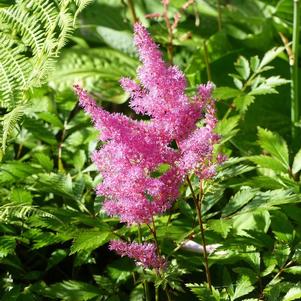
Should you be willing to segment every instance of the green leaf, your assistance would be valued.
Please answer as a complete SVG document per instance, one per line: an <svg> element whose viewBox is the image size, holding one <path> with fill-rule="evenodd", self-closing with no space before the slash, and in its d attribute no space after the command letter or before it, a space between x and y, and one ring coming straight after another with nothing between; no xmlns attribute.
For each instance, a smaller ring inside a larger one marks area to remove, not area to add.
<svg viewBox="0 0 301 301"><path fill-rule="evenodd" d="M10 254L14 253L16 245L16 238L12 236L1 236L0 239L0 258L4 258L5 257L9 254Z"/></svg>
<svg viewBox="0 0 301 301"><path fill-rule="evenodd" d="M237 235L246 236L248 231L251 230L260 231L266 233L268 230L270 226L271 221L269 212L266 210L261 210L263 211L259 211L244 213L242 213L237 216L233 217L233 229Z"/></svg>
<svg viewBox="0 0 301 301"><path fill-rule="evenodd" d="M245 95L237 97L233 100L233 101L236 107L241 113L245 113L250 105L254 102L255 97L251 95Z"/></svg>
<svg viewBox="0 0 301 301"><path fill-rule="evenodd" d="M11 199L13 202L20 203L26 203L31 204L32 202L32 197L31 192L21 188L14 188L11 192Z"/></svg>
<svg viewBox="0 0 301 301"><path fill-rule="evenodd" d="M45 171L50 172L53 170L54 166L53 158L52 160L50 157L43 153L39 152L34 155L34 157L45 170Z"/></svg>
<svg viewBox="0 0 301 301"><path fill-rule="evenodd" d="M288 148L286 143L284 139L277 134L265 129L258 127L258 142L262 149L266 151L279 161L280 161L283 167L287 170L289 169L289 157Z"/></svg>
<svg viewBox="0 0 301 301"><path fill-rule="evenodd" d="M70 280L54 284L49 287L45 289L45 294L49 297L53 299L59 299L71 301L87 301L100 296L102 292L94 286L87 283L82 282L78 281Z"/></svg>
<svg viewBox="0 0 301 301"><path fill-rule="evenodd" d="M295 155L292 167L292 171L294 175L295 174L298 173L301 169L301 148L296 155Z"/></svg>
<svg viewBox="0 0 301 301"><path fill-rule="evenodd" d="M236 87L240 90L243 88L243 82L240 80L236 78L233 78L233 81Z"/></svg>
<svg viewBox="0 0 301 301"><path fill-rule="evenodd" d="M241 56L237 60L234 65L236 70L244 80L247 80L249 78L250 74L250 66L248 61L245 57Z"/></svg>
<svg viewBox="0 0 301 301"><path fill-rule="evenodd" d="M244 275L237 281L233 297L232 300L235 300L243 296L248 294L254 290L255 288L250 280L248 276Z"/></svg>
<svg viewBox="0 0 301 301"><path fill-rule="evenodd" d="M86 157L85 151L83 150L78 150L75 155L73 161L74 167L79 171L83 168L87 158Z"/></svg>
<svg viewBox="0 0 301 301"><path fill-rule="evenodd" d="M293 227L291 223L286 215L280 211L274 211L273 213L272 211L271 222L271 227L274 234L278 240L289 243L293 241L295 232Z"/></svg>
<svg viewBox="0 0 301 301"><path fill-rule="evenodd" d="M70 254L73 254L77 252L85 250L86 251L92 251L97 248L103 245L110 240L112 234L108 231L104 231L99 229L92 229L90 230L83 230L78 233L74 233L76 234L71 250Z"/></svg>
<svg viewBox="0 0 301 301"><path fill-rule="evenodd" d="M271 169L276 172L282 172L287 173L287 169L285 168L284 167L278 159L269 156L263 155L260 155L256 156L251 156L246 158L248 159L261 167Z"/></svg>
<svg viewBox="0 0 301 301"><path fill-rule="evenodd" d="M217 87L213 92L213 97L218 99L225 100L236 97L241 94L241 91L233 88L227 87Z"/></svg>
<svg viewBox="0 0 301 301"><path fill-rule="evenodd" d="M131 54L135 53L135 49L133 43L133 37L131 32L127 30L117 30L107 27L101 26L97 26L96 30L98 34L99 34L106 44L113 48L129 54Z"/></svg>
<svg viewBox="0 0 301 301"><path fill-rule="evenodd" d="M224 238L226 238L232 227L232 221L230 220L220 219L216 220L212 219L208 221L208 223L209 229L213 230L213 231L218 233Z"/></svg>
<svg viewBox="0 0 301 301"><path fill-rule="evenodd" d="M53 251L48 260L47 263L46 271L50 270L53 267L59 263L68 255L66 250L62 249L58 249L54 251Z"/></svg>
<svg viewBox="0 0 301 301"><path fill-rule="evenodd" d="M286 268L283 271L287 273L289 273L295 275L301 275L301 266L294 266Z"/></svg>
<svg viewBox="0 0 301 301"><path fill-rule="evenodd" d="M250 91L249 95L261 95L272 94L276 94L279 92L269 85L265 83L263 83L258 86L259 87L254 88Z"/></svg>
<svg viewBox="0 0 301 301"><path fill-rule="evenodd" d="M259 57L257 56L253 56L252 58L251 56L250 62L250 66L252 71L255 72L256 72L259 66L260 62Z"/></svg>
<svg viewBox="0 0 301 301"><path fill-rule="evenodd" d="M301 295L301 288L299 285L298 287L290 288L290 289L285 296L284 295L283 301L290 301L299 299L300 301Z"/></svg>
<svg viewBox="0 0 301 301"><path fill-rule="evenodd" d="M276 58L277 56L285 50L285 47L281 46L283 47L275 47L270 50L267 52L266 53L260 63L259 68L260 69L261 69Z"/></svg>
<svg viewBox="0 0 301 301"><path fill-rule="evenodd" d="M237 134L239 130L237 127L239 123L240 117L239 115L235 115L237 116L228 117L230 118L220 120L217 125L216 129L217 133L221 135L222 139L221 141L222 145L224 143L233 137Z"/></svg>
<svg viewBox="0 0 301 301"><path fill-rule="evenodd" d="M58 174L55 173L43 174L42 173L35 176L36 184L39 190L41 191L50 192L61 196L71 198L71 199L75 199L79 196L74 195L72 187L72 179L70 175Z"/></svg>
<svg viewBox="0 0 301 301"><path fill-rule="evenodd" d="M234 213L248 203L255 195L257 191L256 189L251 189L247 188L249 189L243 189L239 191L233 196L230 199L228 203L224 208L222 212L223 212L223 216L227 216L232 214Z"/></svg>
<svg viewBox="0 0 301 301"><path fill-rule="evenodd" d="M212 286L212 294L211 292L207 286L200 284L193 283L189 283L185 285L197 296L198 300L203 301L220 301L219 295L218 291L214 288Z"/></svg>
<svg viewBox="0 0 301 301"><path fill-rule="evenodd" d="M143 285L141 284L139 285L137 285L132 291L130 295L130 301L140 301L144 299L144 294L145 296Z"/></svg>
<svg viewBox="0 0 301 301"><path fill-rule="evenodd" d="M40 119L45 121L49 123L53 126L62 129L64 126L62 122L57 115L54 114L50 112L42 112L37 114L39 118Z"/></svg>
<svg viewBox="0 0 301 301"><path fill-rule="evenodd" d="M7 140L16 126L18 122L22 117L24 114L25 106L23 105L18 105L10 112L4 115L2 122L2 138L1 145L3 153L5 153Z"/></svg>

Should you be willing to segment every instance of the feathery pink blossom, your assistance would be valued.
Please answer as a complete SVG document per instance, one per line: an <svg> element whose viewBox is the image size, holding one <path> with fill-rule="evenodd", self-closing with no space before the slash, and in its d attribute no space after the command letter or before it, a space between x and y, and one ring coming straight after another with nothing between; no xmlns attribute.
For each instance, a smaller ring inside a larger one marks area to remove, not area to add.
<svg viewBox="0 0 301 301"><path fill-rule="evenodd" d="M134 259L138 265L141 265L147 268L161 269L165 267L166 263L165 259L161 256L157 255L157 250L155 245L151 243L135 243L137 242L127 243L120 240L114 240L110 242L109 249L116 251L119 255L123 256L127 256Z"/></svg>
<svg viewBox="0 0 301 301"><path fill-rule="evenodd" d="M76 85L75 89L80 99L80 104L91 116L96 128L100 131L100 139L105 142L104 146L95 152L92 157L103 177L103 181L97 188L97 194L105 196L104 208L109 215L118 215L122 221L128 224L139 223L148 223L154 215L162 213L169 208L178 195L180 185L187 174L194 171L200 178L212 178L215 173L216 160L213 156L213 147L220 137L213 132L217 122L214 101L211 96L214 86L210 83L199 86L196 97L190 98L184 93L187 85L184 74L175 66L169 66L163 60L161 53L147 31L140 23L136 23L134 29L134 40L142 65L138 70L138 82L128 78L120 79L121 87L130 94L130 105L136 113L149 116L149 120L134 120L121 114L110 113L97 106L94 100L83 90ZM157 176L152 175L162 164L167 164L170 168L164 173ZM196 126L200 119L205 124L201 127ZM173 142L177 144L177 148L172 147Z"/></svg>

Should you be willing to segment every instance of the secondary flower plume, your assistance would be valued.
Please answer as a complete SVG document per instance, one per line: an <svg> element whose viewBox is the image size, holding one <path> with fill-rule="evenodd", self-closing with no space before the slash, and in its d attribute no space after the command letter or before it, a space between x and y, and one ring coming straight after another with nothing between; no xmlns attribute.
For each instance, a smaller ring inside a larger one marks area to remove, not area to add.
<svg viewBox="0 0 301 301"><path fill-rule="evenodd" d="M105 197L104 208L109 215L119 216L122 222L129 224L138 223L148 223L154 215L162 213L168 209L177 197L180 185L187 174L194 171L199 177L206 178L212 177L215 172L215 165L213 155L213 146L218 141L218 137L214 132L216 122L214 101L211 96L213 85L209 83L199 87L194 97L190 98L184 93L187 86L184 74L175 66L169 66L163 61L161 53L147 31L140 23L136 23L134 29L134 40L142 65L137 71L138 81L124 77L120 82L122 86L130 95L130 106L136 113L149 116L149 120L134 120L122 114L110 113L97 106L94 100L83 90L79 86L75 86L81 105L92 118L96 128L100 131L100 139L104 142L104 146L93 154L93 159L102 175L103 181L97 188L97 193ZM163 165L168 167L165 172L154 175ZM197 122L204 124L201 128L197 126Z"/></svg>
<svg viewBox="0 0 301 301"><path fill-rule="evenodd" d="M151 243L138 243L134 242L132 243L128 243L118 240L112 240L109 247L111 251L112 250L116 251L119 255L123 256L127 256L131 258L135 259L136 263L145 267L151 268L160 269L165 267L166 263L165 259L161 256L157 255L157 250L155 245Z"/></svg>

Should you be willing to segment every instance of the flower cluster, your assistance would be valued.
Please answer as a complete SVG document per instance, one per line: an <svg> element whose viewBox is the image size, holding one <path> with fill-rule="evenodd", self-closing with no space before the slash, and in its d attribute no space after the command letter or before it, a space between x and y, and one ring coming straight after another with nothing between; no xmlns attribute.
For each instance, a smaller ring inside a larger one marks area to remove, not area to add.
<svg viewBox="0 0 301 301"><path fill-rule="evenodd" d="M157 250L155 245L151 243L135 243L137 242L128 243L118 240L114 240L110 242L109 249L116 251L119 255L123 256L127 256L131 258L135 259L136 263L145 267L153 268L157 269L161 269L165 267L166 263L165 259L157 254Z"/></svg>
<svg viewBox="0 0 301 301"><path fill-rule="evenodd" d="M187 86L184 74L175 66L169 66L163 61L161 53L145 28L137 22L134 28L135 32L134 40L142 65L138 70L138 82L128 78L120 79L121 87L130 94L130 106L138 114L148 115L149 120L134 120L122 114L110 113L97 106L95 102L86 92L76 85L75 89L80 99L80 104L91 116L96 127L100 132L100 139L104 142L104 146L93 154L93 159L103 177L103 181L97 188L97 193L105 197L104 208L109 215L119 216L122 222L129 224L138 223L148 223L154 215L162 213L168 209L177 197L180 185L187 174L193 171L201 178L209 178L215 175L215 161L213 157L213 148L219 137L213 132L217 121L215 115L215 105L211 95L213 88L211 83L199 87L195 97L190 98L184 93ZM167 165L169 170L158 176L152 175L163 164ZM199 121L204 122L202 127L196 126ZM129 248L121 254L130 253Z"/></svg>

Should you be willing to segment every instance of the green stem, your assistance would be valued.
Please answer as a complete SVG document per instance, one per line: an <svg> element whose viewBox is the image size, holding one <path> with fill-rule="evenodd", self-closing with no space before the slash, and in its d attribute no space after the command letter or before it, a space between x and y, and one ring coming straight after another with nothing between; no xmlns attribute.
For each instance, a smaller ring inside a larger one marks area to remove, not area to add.
<svg viewBox="0 0 301 301"><path fill-rule="evenodd" d="M299 38L300 28L299 30L300 22L300 0L294 0L294 11L293 32L293 46L292 44L293 59L291 65L291 112L292 134L292 139L294 146L297 142L298 131L296 127L300 117L299 108L298 81L298 64Z"/></svg>
<svg viewBox="0 0 301 301"><path fill-rule="evenodd" d="M210 67L209 58L208 50L206 41L205 40L203 41L204 55L205 60L207 75L207 79L208 81L212 81L211 71Z"/></svg>
<svg viewBox="0 0 301 301"><path fill-rule="evenodd" d="M151 297L149 288L148 284L146 280L143 280L142 284L143 284L144 291L145 295L145 300L147 301L151 301L152 298ZM138 239L139 243L142 243L142 237L141 228L139 224L138 227Z"/></svg>
<svg viewBox="0 0 301 301"><path fill-rule="evenodd" d="M155 287L155 301L159 301L159 291L158 287Z"/></svg>
<svg viewBox="0 0 301 301"><path fill-rule="evenodd" d="M128 0L128 2L127 0L128 6L132 16L133 24L137 22L138 20L135 9L134 5L132 0Z"/></svg>
<svg viewBox="0 0 301 301"><path fill-rule="evenodd" d="M218 24L218 30L221 31L222 29L222 20L221 5L220 0L218 0L217 6L218 12L218 18L217 16Z"/></svg>
<svg viewBox="0 0 301 301"><path fill-rule="evenodd" d="M188 176L186 178L191 191L192 195L195 205L197 213L198 221L200 227L201 239L204 252L204 262L206 277L209 289L212 291L211 277L209 267L208 258L207 247L205 237L205 233L202 216L202 204L204 197L203 184L201 180L200 183L200 192L198 197L196 197L195 193L192 186L191 182Z"/></svg>
<svg viewBox="0 0 301 301"><path fill-rule="evenodd" d="M166 296L167 294L168 301L172 301L171 295L170 294L168 288L165 289Z"/></svg>

